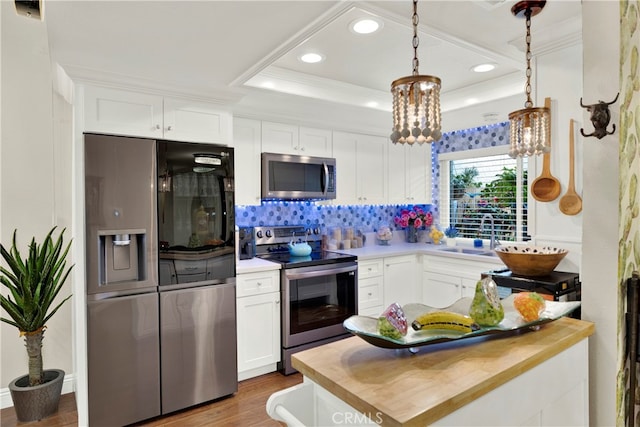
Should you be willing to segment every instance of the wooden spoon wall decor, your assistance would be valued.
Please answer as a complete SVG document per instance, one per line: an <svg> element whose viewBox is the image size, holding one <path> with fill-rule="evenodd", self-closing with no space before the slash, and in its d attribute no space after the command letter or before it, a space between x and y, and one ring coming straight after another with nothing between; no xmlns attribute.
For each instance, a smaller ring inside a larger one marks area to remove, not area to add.
<svg viewBox="0 0 640 427"><path fill-rule="evenodd" d="M574 159L575 155L574 142L574 122L572 118L570 121L569 144L569 175L570 173L568 188L566 194L559 200L559 207L561 212L567 215L575 215L582 211L582 198L575 192L574 171Z"/></svg>
<svg viewBox="0 0 640 427"><path fill-rule="evenodd" d="M531 193L535 200L543 202L549 202L555 200L560 195L561 189L560 181L550 174L550 152L543 153L543 163L541 175L534 180L531 185ZM545 107L551 109L551 98L545 98ZM549 138L549 149L551 145L551 138Z"/></svg>

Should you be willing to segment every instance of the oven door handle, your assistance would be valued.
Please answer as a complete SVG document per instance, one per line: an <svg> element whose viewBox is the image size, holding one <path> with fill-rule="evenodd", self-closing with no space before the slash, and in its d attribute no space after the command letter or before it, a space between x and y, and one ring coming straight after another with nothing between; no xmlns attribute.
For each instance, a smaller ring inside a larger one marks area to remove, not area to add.
<svg viewBox="0 0 640 427"><path fill-rule="evenodd" d="M341 273L353 272L357 271L357 266L349 266L347 267L335 268L331 269L310 271L304 272L294 272L291 270L285 270L285 274L286 278L290 280L303 279L314 277L324 276L328 276Z"/></svg>

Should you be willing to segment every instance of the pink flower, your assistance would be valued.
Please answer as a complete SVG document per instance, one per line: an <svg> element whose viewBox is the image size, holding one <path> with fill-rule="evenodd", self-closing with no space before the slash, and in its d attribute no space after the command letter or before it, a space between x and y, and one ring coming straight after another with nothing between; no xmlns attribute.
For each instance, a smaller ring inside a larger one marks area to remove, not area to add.
<svg viewBox="0 0 640 427"><path fill-rule="evenodd" d="M430 226L433 222L433 216L431 212L425 212L420 206L414 206L412 210L404 209L400 210L398 216L394 217L394 223L399 226L405 228L411 225L417 228L421 228L426 226Z"/></svg>

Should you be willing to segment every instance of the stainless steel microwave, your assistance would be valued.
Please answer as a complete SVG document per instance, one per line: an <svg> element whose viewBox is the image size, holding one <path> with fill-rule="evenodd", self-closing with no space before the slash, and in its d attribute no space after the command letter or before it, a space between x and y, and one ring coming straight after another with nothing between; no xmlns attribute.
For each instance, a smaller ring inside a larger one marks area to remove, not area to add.
<svg viewBox="0 0 640 427"><path fill-rule="evenodd" d="M307 200L336 199L336 158L329 158L268 153L262 153L262 199L269 200Z"/></svg>

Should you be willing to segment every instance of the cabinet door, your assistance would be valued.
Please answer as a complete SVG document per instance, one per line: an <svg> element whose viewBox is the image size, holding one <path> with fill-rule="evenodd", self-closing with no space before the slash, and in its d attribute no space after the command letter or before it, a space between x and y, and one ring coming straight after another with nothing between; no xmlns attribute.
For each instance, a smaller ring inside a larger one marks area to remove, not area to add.
<svg viewBox="0 0 640 427"><path fill-rule="evenodd" d="M431 156L432 144L424 144L420 146L405 147L405 166L406 164L405 191L406 197L410 203L430 204L432 202L431 173Z"/></svg>
<svg viewBox="0 0 640 427"><path fill-rule="evenodd" d="M298 126L286 124L263 121L262 124L262 151L265 152L291 154L303 154L298 151L299 146L299 130Z"/></svg>
<svg viewBox="0 0 640 427"><path fill-rule="evenodd" d="M224 111L209 104L185 99L164 98L164 139L194 142L207 142L227 145L231 145L232 117L230 112Z"/></svg>
<svg viewBox="0 0 640 427"><path fill-rule="evenodd" d="M473 298L475 295L475 290L478 280L480 280L480 276L479 275L477 280L466 278L462 278L461 281L461 297L469 297Z"/></svg>
<svg viewBox="0 0 640 427"><path fill-rule="evenodd" d="M275 292L267 294L237 298L238 360L238 372L244 371L279 362L280 358L280 292Z"/></svg>
<svg viewBox="0 0 640 427"><path fill-rule="evenodd" d="M368 135L361 135L358 140L357 149L357 173L358 199L361 204L386 204L386 198L385 183L386 181L385 161L387 150L387 145L391 144L387 138Z"/></svg>
<svg viewBox="0 0 640 427"><path fill-rule="evenodd" d="M304 127L299 127L299 154L303 155L323 157L332 157L332 133L330 130Z"/></svg>
<svg viewBox="0 0 640 427"><path fill-rule="evenodd" d="M84 131L112 134L156 138L162 138L163 120L163 100L161 96L92 86L86 86L84 90L84 100L85 104L84 113Z"/></svg>
<svg viewBox="0 0 640 427"><path fill-rule="evenodd" d="M233 142L235 158L234 166L235 170L235 203L238 205L260 205L261 201L260 173L261 169L261 121L242 118L235 118L233 122Z"/></svg>
<svg viewBox="0 0 640 427"><path fill-rule="evenodd" d="M410 203L406 193L406 178L407 176L405 162L405 146L398 144L391 144L388 148L387 166L388 197L389 204L403 204Z"/></svg>
<svg viewBox="0 0 640 427"><path fill-rule="evenodd" d="M335 203L345 205L358 203L357 190L357 150L356 148L358 139L356 135L342 132L333 132L333 153L336 160L336 168L337 172L336 181L336 185L337 195Z"/></svg>
<svg viewBox="0 0 640 427"><path fill-rule="evenodd" d="M389 257L384 258L384 291L383 289L384 308L394 302L402 305L421 301L421 290L417 285L416 275L417 269L417 255L411 255L407 256Z"/></svg>
<svg viewBox="0 0 640 427"><path fill-rule="evenodd" d="M457 277L428 271L423 272L423 282L422 286L423 292L423 303L432 307L444 308L450 305L457 301L461 296L461 279Z"/></svg>

